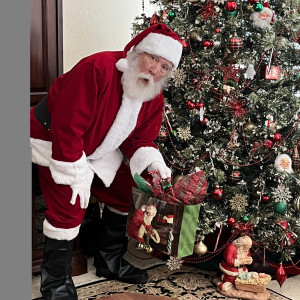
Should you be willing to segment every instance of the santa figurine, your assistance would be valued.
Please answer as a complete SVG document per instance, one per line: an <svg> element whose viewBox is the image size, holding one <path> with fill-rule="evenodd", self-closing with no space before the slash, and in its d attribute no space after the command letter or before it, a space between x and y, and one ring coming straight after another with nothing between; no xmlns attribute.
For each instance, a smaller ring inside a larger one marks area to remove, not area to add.
<svg viewBox="0 0 300 300"><path fill-rule="evenodd" d="M239 274L244 272L248 272L246 265L251 265L253 260L251 256L250 249L252 246L252 239L248 235L244 235L236 239L225 248L222 261L219 266L219 267L222 272L221 280L223 281L218 284L218 289L226 292L235 286L235 281Z"/></svg>
<svg viewBox="0 0 300 300"><path fill-rule="evenodd" d="M269 4L267 2L263 4L263 9L260 11L259 12L255 11L251 14L250 18L253 22L254 27L260 28L262 29L266 29L270 26L273 21L274 23L274 13L270 8Z"/></svg>
<svg viewBox="0 0 300 300"><path fill-rule="evenodd" d="M285 172L289 174L293 173L294 172L292 168L292 161L290 157L286 154L280 154L276 157L275 161L275 165L276 169L280 172Z"/></svg>

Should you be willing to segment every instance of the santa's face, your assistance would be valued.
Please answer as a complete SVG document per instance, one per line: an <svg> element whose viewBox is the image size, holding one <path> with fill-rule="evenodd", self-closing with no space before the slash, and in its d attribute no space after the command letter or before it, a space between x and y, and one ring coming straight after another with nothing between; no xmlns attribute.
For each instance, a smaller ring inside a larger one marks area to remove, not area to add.
<svg viewBox="0 0 300 300"><path fill-rule="evenodd" d="M169 77L170 72L161 72L162 63L166 61L160 60L157 64L157 68L150 68L149 65L145 61L145 57L144 53L130 52L127 57L128 63L128 67L123 74L122 81L123 89L125 93L130 97L137 100L146 101L150 100L159 94L164 88Z"/></svg>
<svg viewBox="0 0 300 300"><path fill-rule="evenodd" d="M140 63L139 67L141 72L152 75L153 77L154 82L158 82L165 78L170 72L172 69L172 63L169 61L161 57L154 55L146 53L143 53L140 57ZM147 84L147 80L144 80L145 84Z"/></svg>
<svg viewBox="0 0 300 300"><path fill-rule="evenodd" d="M268 27L269 25L270 27L271 20L272 22L273 12L268 8L264 7L264 9L260 12L253 12L251 15L250 19L253 21L253 25L256 27L261 28L263 29Z"/></svg>

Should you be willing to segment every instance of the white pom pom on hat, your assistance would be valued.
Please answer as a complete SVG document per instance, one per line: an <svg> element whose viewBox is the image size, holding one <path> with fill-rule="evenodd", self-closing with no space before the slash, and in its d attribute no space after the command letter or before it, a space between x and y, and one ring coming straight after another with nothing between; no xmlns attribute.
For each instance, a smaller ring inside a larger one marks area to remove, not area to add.
<svg viewBox="0 0 300 300"><path fill-rule="evenodd" d="M173 65L175 70L178 66L182 53L182 44L177 34L173 31L166 25L162 23L158 23L149 27L143 31L135 37L125 46L124 51L125 57L127 53L133 46L136 51L145 52L155 55L160 56L165 59L170 61ZM124 68L124 62L120 63L120 66L117 62L117 68L120 69Z"/></svg>

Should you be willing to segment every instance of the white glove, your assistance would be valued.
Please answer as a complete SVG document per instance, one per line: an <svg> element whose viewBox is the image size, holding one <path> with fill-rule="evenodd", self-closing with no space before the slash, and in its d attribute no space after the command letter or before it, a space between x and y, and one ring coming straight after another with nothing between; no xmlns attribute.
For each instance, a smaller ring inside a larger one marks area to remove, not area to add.
<svg viewBox="0 0 300 300"><path fill-rule="evenodd" d="M79 196L80 200L80 207L83 209L87 208L89 201L90 197L90 193L92 181L94 176L94 172L89 168L87 168L87 173L84 179L77 183L71 184L70 186L73 192L72 197L70 202L73 206L76 202L77 195Z"/></svg>
<svg viewBox="0 0 300 300"><path fill-rule="evenodd" d="M171 176L171 169L168 168L164 163L158 162L154 162L149 166L148 167L148 172L153 171L158 171L159 174L162 179L170 178ZM157 174L153 173L152 175L154 178L157 177Z"/></svg>

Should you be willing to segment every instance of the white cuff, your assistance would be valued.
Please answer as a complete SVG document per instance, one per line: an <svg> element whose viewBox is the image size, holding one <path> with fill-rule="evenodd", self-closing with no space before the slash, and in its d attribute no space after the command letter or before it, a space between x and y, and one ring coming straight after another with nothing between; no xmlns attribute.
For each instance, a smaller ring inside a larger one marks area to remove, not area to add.
<svg viewBox="0 0 300 300"><path fill-rule="evenodd" d="M80 227L80 225L74 228L66 229L61 228L57 228L53 226L45 219L44 218L43 227L43 234L48 237L53 239L60 240L67 240L69 241L73 239L78 235Z"/></svg>
<svg viewBox="0 0 300 300"><path fill-rule="evenodd" d="M82 157L78 160L74 162L68 162L58 161L52 158L50 158L50 165L49 167L53 178L56 183L59 184L71 185L71 184L79 182L84 179L87 173L88 164L87 161L84 151Z"/></svg>
<svg viewBox="0 0 300 300"><path fill-rule="evenodd" d="M136 150L134 154L130 160L130 168L132 176L134 177L134 174L137 173L140 175L146 168L154 162L160 162L164 164L165 165L164 159L163 158L161 154L156 148L152 147L141 147L137 150Z"/></svg>

